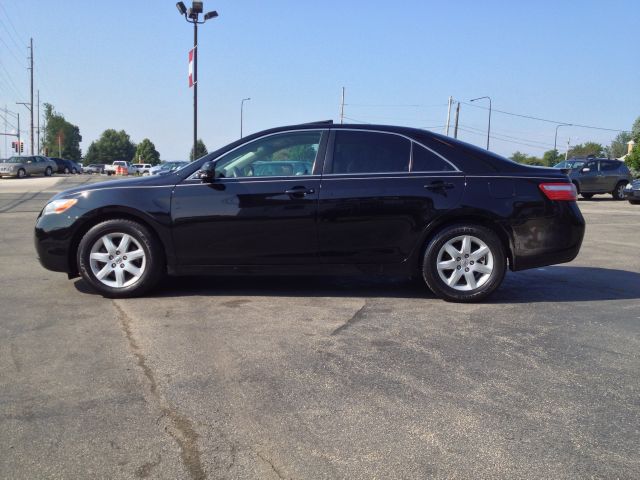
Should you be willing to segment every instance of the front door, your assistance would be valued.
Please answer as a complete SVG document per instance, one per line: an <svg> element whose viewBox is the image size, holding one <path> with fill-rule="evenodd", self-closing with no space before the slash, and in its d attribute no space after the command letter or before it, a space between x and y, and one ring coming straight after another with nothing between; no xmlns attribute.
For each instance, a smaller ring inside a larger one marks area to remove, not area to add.
<svg viewBox="0 0 640 480"><path fill-rule="evenodd" d="M600 191L601 187L601 181L599 169L598 164L600 163L596 160L590 160L579 170L580 188L581 192L596 192ZM586 172L583 170L587 167L590 171Z"/></svg>
<svg viewBox="0 0 640 480"><path fill-rule="evenodd" d="M176 186L172 202L173 232L178 261L183 265L254 265L315 263L317 256L317 230L316 223L318 194L320 186L320 171L327 134L320 130L301 130L273 134L253 140L216 159L216 179L211 183L203 183L195 178L190 178Z"/></svg>
<svg viewBox="0 0 640 480"><path fill-rule="evenodd" d="M400 263L407 259L418 244L425 227L437 214L454 207L464 191L464 175L440 156L403 136L391 133L359 130L336 129L329 143L329 151L320 193L318 218L320 261L324 263L343 264L387 264Z"/></svg>

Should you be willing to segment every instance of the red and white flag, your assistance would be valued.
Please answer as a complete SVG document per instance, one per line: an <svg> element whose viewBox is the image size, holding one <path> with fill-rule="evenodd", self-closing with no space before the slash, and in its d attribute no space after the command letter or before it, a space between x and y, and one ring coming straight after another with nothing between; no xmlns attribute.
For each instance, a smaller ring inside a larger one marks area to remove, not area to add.
<svg viewBox="0 0 640 480"><path fill-rule="evenodd" d="M188 70L189 88L193 87L194 83L193 67L194 55L194 50L196 49L190 49L188 57L189 61L188 66Z"/></svg>

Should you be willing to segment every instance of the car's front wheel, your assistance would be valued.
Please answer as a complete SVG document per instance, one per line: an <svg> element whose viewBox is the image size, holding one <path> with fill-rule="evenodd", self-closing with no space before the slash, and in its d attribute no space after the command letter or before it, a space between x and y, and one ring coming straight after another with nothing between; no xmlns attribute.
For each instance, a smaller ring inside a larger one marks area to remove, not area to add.
<svg viewBox="0 0 640 480"><path fill-rule="evenodd" d="M616 187L612 193L613 198L616 200L623 200L624 198L624 191L627 184L628 183L620 181L616 186Z"/></svg>
<svg viewBox="0 0 640 480"><path fill-rule="evenodd" d="M26 177L26 173L25 169L21 168L20 168L17 173L17 178L24 178Z"/></svg>
<svg viewBox="0 0 640 480"><path fill-rule="evenodd" d="M159 241L146 227L136 222L124 219L114 219L97 224L86 233L80 242L77 254L77 260L80 274L93 288L105 296L112 298L123 298L141 295L154 287L164 274L165 268L164 255Z"/></svg>
<svg viewBox="0 0 640 480"><path fill-rule="evenodd" d="M47 177L52 176L53 172L52 168L51 167L47 167L44 173L45 176Z"/></svg>
<svg viewBox="0 0 640 480"><path fill-rule="evenodd" d="M438 296L448 301L457 302L469 302L480 301L495 291L502 283L506 270L506 254L501 241L493 231L487 228L475 225L452 225L438 232L428 245L423 258L423 277L429 288Z"/></svg>

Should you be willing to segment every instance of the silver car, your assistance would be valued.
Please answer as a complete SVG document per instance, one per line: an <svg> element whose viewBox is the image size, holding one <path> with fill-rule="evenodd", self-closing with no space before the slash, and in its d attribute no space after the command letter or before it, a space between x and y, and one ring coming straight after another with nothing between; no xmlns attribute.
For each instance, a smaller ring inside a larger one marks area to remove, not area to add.
<svg viewBox="0 0 640 480"><path fill-rule="evenodd" d="M53 160L43 156L15 156L1 162L0 165L0 177L9 176L19 178L23 178L29 175L42 174L45 176L50 176L57 170L57 166Z"/></svg>

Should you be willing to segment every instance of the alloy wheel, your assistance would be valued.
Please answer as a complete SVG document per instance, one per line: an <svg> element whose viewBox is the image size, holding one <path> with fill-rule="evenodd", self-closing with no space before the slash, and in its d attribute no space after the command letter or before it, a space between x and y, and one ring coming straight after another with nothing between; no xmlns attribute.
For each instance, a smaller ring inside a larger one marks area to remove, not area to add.
<svg viewBox="0 0 640 480"><path fill-rule="evenodd" d="M89 257L91 271L96 278L105 285L114 288L124 288L136 283L144 273L146 266L146 257L145 252L140 243L131 235L124 233L107 233L96 240L91 249Z"/></svg>
<svg viewBox="0 0 640 480"><path fill-rule="evenodd" d="M448 240L440 249L437 256L437 270L440 277L449 287L459 291L470 291L482 287L490 278L494 268L494 256L487 244L475 236L469 235L461 235Z"/></svg>

